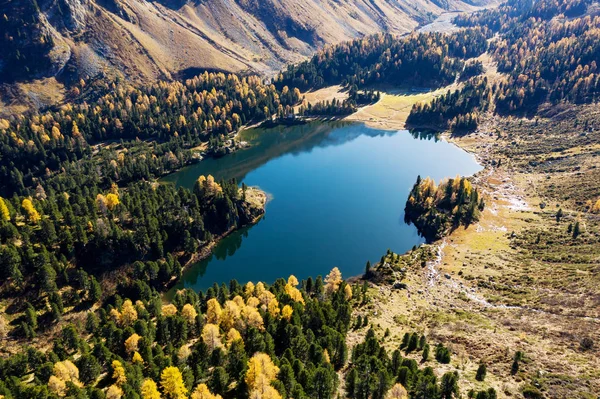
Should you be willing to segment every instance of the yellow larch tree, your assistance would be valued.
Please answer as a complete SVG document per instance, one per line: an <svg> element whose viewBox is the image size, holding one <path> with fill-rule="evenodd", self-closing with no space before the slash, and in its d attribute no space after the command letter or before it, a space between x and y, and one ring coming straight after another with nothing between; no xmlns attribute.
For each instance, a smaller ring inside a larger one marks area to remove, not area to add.
<svg viewBox="0 0 600 399"><path fill-rule="evenodd" d="M347 283L344 287L344 289L345 299L348 300L352 299L353 295L352 287L349 285Z"/></svg>
<svg viewBox="0 0 600 399"><path fill-rule="evenodd" d="M111 385L107 390L106 395L106 399L119 399L123 396L123 392L121 388L119 386L115 385Z"/></svg>
<svg viewBox="0 0 600 399"><path fill-rule="evenodd" d="M57 377L63 381L67 381L72 382L77 385L80 385L79 378L79 371L77 367L69 360L65 360L60 362L55 363L53 367L53 374Z"/></svg>
<svg viewBox="0 0 600 399"><path fill-rule="evenodd" d="M182 375L180 371L177 367L172 366L164 369L161 374L161 386L166 397L170 399L186 399L187 389L185 386Z"/></svg>
<svg viewBox="0 0 600 399"><path fill-rule="evenodd" d="M262 331L264 323L263 319L258 310L255 307L247 306L242 310L242 316L247 326L254 327Z"/></svg>
<svg viewBox="0 0 600 399"><path fill-rule="evenodd" d="M190 399L220 399L223 398L219 395L213 395L210 391L206 384L199 384L195 389L192 394Z"/></svg>
<svg viewBox="0 0 600 399"><path fill-rule="evenodd" d="M206 322L212 324L219 324L220 319L222 311L222 309L219 303L216 298L212 298L207 301Z"/></svg>
<svg viewBox="0 0 600 399"><path fill-rule="evenodd" d="M300 303L304 304L304 300L300 291L295 287L289 283L285 285L285 291L290 297L290 298L296 302L300 302Z"/></svg>
<svg viewBox="0 0 600 399"><path fill-rule="evenodd" d="M287 284L292 285L290 286L297 287L299 285L299 281L297 279L294 275L290 275L288 279Z"/></svg>
<svg viewBox="0 0 600 399"><path fill-rule="evenodd" d="M60 362L55 363L53 367L53 373L48 382L48 386L51 391L62 397L66 395L66 383L70 382L79 387L83 386L79 381L79 369L69 360L65 360Z"/></svg>
<svg viewBox="0 0 600 399"><path fill-rule="evenodd" d="M121 386L127 382L127 379L125 370L121 362L115 359L112 363L113 372L112 377L115 381L115 385Z"/></svg>
<svg viewBox="0 0 600 399"><path fill-rule="evenodd" d="M204 327L202 331L202 340L207 346L210 352L218 348L222 347L222 344L220 336L219 328L217 325L208 323Z"/></svg>
<svg viewBox="0 0 600 399"><path fill-rule="evenodd" d="M278 299L272 299L268 304L267 309L270 315L274 317L276 317L278 316L280 312L279 303L277 300Z"/></svg>
<svg viewBox="0 0 600 399"><path fill-rule="evenodd" d="M121 315L120 320L121 324L126 327L131 326L134 324L138 317L137 311L131 300L128 299L124 301L120 314Z"/></svg>
<svg viewBox="0 0 600 399"><path fill-rule="evenodd" d="M10 219L10 213L5 201L1 196L0 198L0 220L7 221L11 220Z"/></svg>
<svg viewBox="0 0 600 399"><path fill-rule="evenodd" d="M289 321L291 319L293 312L293 308L289 305L285 305L282 310L281 312L282 318L283 318Z"/></svg>
<svg viewBox="0 0 600 399"><path fill-rule="evenodd" d="M592 208L592 212L595 213L600 213L600 197L595 203Z"/></svg>
<svg viewBox="0 0 600 399"><path fill-rule="evenodd" d="M144 380L141 386L141 389L142 399L160 399L161 397L159 392L157 388L157 384L151 379L149 378Z"/></svg>
<svg viewBox="0 0 600 399"><path fill-rule="evenodd" d="M182 309L181 314L184 319L190 324L195 323L197 315L197 312L193 305L189 304L185 304Z"/></svg>
<svg viewBox="0 0 600 399"><path fill-rule="evenodd" d="M172 304L169 304L162 306L162 310L161 308L162 314L163 316L168 317L176 315L178 311L176 306Z"/></svg>
<svg viewBox="0 0 600 399"><path fill-rule="evenodd" d="M135 351L132 357L132 363L136 364L140 364L140 365L144 363L144 361L142 357L139 352Z"/></svg>
<svg viewBox="0 0 600 399"><path fill-rule="evenodd" d="M239 305L233 301L229 300L225 302L222 311L219 318L221 327L226 331L230 329L235 325L236 325L241 316L241 310Z"/></svg>
<svg viewBox="0 0 600 399"><path fill-rule="evenodd" d="M138 349L139 342L141 338L137 333L133 333L129 338L127 338L124 344L125 345L125 349L128 354L131 354L132 352L136 352Z"/></svg>
<svg viewBox="0 0 600 399"><path fill-rule="evenodd" d="M180 362L185 362L191 354L191 352L190 348L186 345L183 345L178 351L177 357Z"/></svg>
<svg viewBox="0 0 600 399"><path fill-rule="evenodd" d="M32 223L37 224L41 218L38 212L33 205L32 201L30 199L26 198L22 200L22 207L25 211L27 215L27 219Z"/></svg>
<svg viewBox="0 0 600 399"><path fill-rule="evenodd" d="M112 211L113 210L120 204L120 201L118 195L113 193L109 193L106 197L106 205L108 209Z"/></svg>
<svg viewBox="0 0 600 399"><path fill-rule="evenodd" d="M245 285L244 292L246 296L251 296L254 294L255 286L251 281Z"/></svg>
<svg viewBox="0 0 600 399"><path fill-rule="evenodd" d="M390 390L386 396L386 399L408 399L408 393L406 389L400 383L396 383Z"/></svg>
<svg viewBox="0 0 600 399"><path fill-rule="evenodd" d="M340 285L342 282L342 275L338 267L334 267L326 277L325 280L325 290L328 294L332 294L338 290Z"/></svg>
<svg viewBox="0 0 600 399"><path fill-rule="evenodd" d="M263 398L281 398L277 392L270 384L276 377L279 372L279 368L275 365L267 354L263 353L257 353L252 356L248 362L248 369L245 377L245 381L249 389L250 397Z"/></svg>
<svg viewBox="0 0 600 399"><path fill-rule="evenodd" d="M260 300L257 298L253 296L251 296L246 300L246 304L247 306L256 308L260 304Z"/></svg>
<svg viewBox="0 0 600 399"><path fill-rule="evenodd" d="M227 339L227 345L230 346L233 342L242 340L242 337L239 331L234 328L232 328L228 331L226 341Z"/></svg>
<svg viewBox="0 0 600 399"><path fill-rule="evenodd" d="M62 397L66 395L66 382L53 375L49 378L48 384L49 390L53 392L60 397Z"/></svg>

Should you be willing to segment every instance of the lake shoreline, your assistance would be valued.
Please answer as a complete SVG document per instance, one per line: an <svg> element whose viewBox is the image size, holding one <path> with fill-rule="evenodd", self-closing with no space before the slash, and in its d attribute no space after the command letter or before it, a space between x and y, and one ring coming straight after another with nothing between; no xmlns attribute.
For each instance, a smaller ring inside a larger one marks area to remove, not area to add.
<svg viewBox="0 0 600 399"><path fill-rule="evenodd" d="M237 227L233 227L216 237L213 237L212 241L203 247L197 252L192 254L188 260L183 264L181 272L182 274L195 264L204 260L211 256L215 247L224 239L235 232L249 226L255 225L264 217L267 203L269 199L269 194L257 187L248 187L246 190L246 195L251 197L246 202L258 210L258 214L252 218L252 220L244 224ZM176 278L172 278L165 286L162 295L164 300L171 301L166 297L170 296L171 291L180 279Z"/></svg>

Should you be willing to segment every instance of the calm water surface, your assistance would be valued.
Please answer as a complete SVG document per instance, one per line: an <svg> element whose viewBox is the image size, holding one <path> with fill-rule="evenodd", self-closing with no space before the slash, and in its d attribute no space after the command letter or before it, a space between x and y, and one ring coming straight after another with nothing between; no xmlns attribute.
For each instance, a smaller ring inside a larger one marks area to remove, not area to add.
<svg viewBox="0 0 600 399"><path fill-rule="evenodd" d="M472 156L453 145L425 135L413 135L406 131L392 132L373 129L360 124L314 122L309 124L268 129L252 129L242 133L242 139L252 143L253 147L219 159L208 159L167 177L165 181L192 188L198 176L212 174L217 179L234 177L250 186L258 186L270 195L264 218L256 225L237 231L220 242L211 256L188 269L172 291L185 287L200 290L234 279L243 284L248 281L272 282L278 278L294 274L298 279L325 274L334 266L338 266L345 277L361 274L367 261L376 262L388 249L401 253L422 242L415 228L403 222L403 209L408 194L418 175L430 176L436 180L458 174L471 175L481 169Z"/></svg>

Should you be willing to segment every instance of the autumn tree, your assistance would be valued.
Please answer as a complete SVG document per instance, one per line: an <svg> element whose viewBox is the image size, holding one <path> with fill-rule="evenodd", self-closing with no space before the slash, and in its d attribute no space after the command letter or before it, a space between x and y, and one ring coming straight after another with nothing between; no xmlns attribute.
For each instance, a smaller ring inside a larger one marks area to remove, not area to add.
<svg viewBox="0 0 600 399"><path fill-rule="evenodd" d="M391 388L386 396L386 399L408 399L408 393L407 391L402 384L398 383Z"/></svg>
<svg viewBox="0 0 600 399"><path fill-rule="evenodd" d="M27 215L27 219L33 224L37 224L41 218L38 212L33 205L32 201L30 199L26 198L22 200L22 207L25 211Z"/></svg>
<svg viewBox="0 0 600 399"><path fill-rule="evenodd" d="M208 300L207 304L206 319L207 323L214 324L219 324L220 319L222 311L221 305L219 303L214 297Z"/></svg>
<svg viewBox="0 0 600 399"><path fill-rule="evenodd" d="M221 395L213 395L206 384L198 384L192 394L190 399L221 399Z"/></svg>
<svg viewBox="0 0 600 399"><path fill-rule="evenodd" d="M112 377L115 381L116 386L121 386L125 384L127 382L127 378L125 369L122 364L119 360L113 360L112 364L111 364L113 371Z"/></svg>
<svg viewBox="0 0 600 399"><path fill-rule="evenodd" d="M196 309L189 303L184 305L181 311L182 316L187 322L191 324L195 323L196 317L197 317L197 313Z"/></svg>
<svg viewBox="0 0 600 399"><path fill-rule="evenodd" d="M171 366L164 369L161 374L161 386L166 397L170 399L186 399L187 389L185 386L182 375L180 371L177 367Z"/></svg>
<svg viewBox="0 0 600 399"><path fill-rule="evenodd" d="M267 354L263 353L257 353L248 360L248 367L245 379L251 397L276 398L280 397L276 390L269 384L276 379L279 369Z"/></svg>
<svg viewBox="0 0 600 399"><path fill-rule="evenodd" d="M325 290L328 294L332 294L338 290L340 285L343 281L341 271L335 266L326 277L325 280Z"/></svg>
<svg viewBox="0 0 600 399"><path fill-rule="evenodd" d="M214 324L207 323L204 327L202 333L202 339L209 349L210 352L218 348L222 348L222 344L220 336L219 327Z"/></svg>
<svg viewBox="0 0 600 399"><path fill-rule="evenodd" d="M0 199L0 221L9 221L10 219L10 213L5 201L1 196Z"/></svg>
<svg viewBox="0 0 600 399"><path fill-rule="evenodd" d="M132 352L136 352L138 349L138 345L141 338L137 333L133 333L130 337L126 339L125 344L125 348L127 353L131 354Z"/></svg>
<svg viewBox="0 0 600 399"><path fill-rule="evenodd" d="M157 384L151 379L148 378L143 381L141 388L142 399L159 399L162 397L161 396L157 388Z"/></svg>

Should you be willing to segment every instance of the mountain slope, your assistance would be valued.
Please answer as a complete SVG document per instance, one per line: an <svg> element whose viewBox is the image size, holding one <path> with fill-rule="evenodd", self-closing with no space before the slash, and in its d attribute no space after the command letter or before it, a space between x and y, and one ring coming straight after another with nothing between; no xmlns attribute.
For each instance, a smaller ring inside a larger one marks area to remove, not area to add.
<svg viewBox="0 0 600 399"><path fill-rule="evenodd" d="M176 0L145 1L141 0L39 0L1 0L0 4L5 11L0 24L0 42L4 50L0 56L0 83L10 83L56 76L60 81L68 84L115 70L132 80L144 81L181 76L185 77L201 69L215 69L236 72L251 71L266 74L281 68L285 63L298 61L324 45L380 31L404 33L448 10L469 10L494 0L420 0L412 2L401 0L311 0L299 2L291 0L198 0L191 2Z"/></svg>

